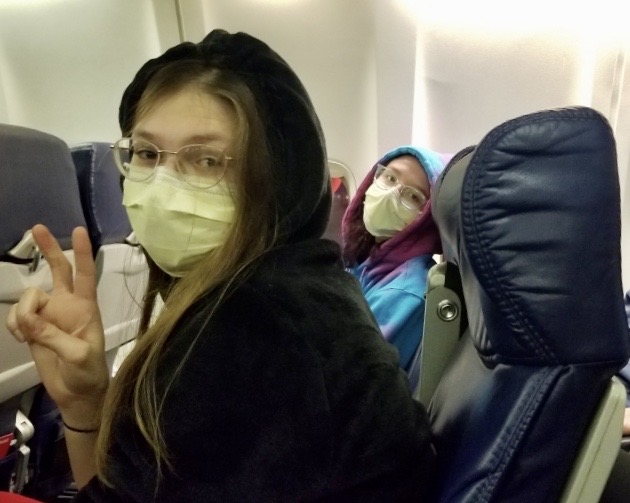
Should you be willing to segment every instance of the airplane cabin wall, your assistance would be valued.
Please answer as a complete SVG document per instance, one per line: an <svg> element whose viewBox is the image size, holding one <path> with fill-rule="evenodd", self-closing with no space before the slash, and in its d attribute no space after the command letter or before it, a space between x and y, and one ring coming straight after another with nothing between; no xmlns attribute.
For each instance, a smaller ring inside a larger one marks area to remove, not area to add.
<svg viewBox="0 0 630 503"><path fill-rule="evenodd" d="M0 122L38 129L57 136L71 144L87 141L113 141L120 136L117 117L119 103L124 89L142 63L162 52L152 2L148 0L103 0L87 2L83 0L1 0L0 5Z"/></svg>

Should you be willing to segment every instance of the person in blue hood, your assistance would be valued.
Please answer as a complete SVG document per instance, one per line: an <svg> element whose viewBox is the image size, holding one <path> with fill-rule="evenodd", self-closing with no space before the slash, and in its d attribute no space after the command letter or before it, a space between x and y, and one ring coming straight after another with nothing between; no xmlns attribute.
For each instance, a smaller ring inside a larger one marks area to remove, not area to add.
<svg viewBox="0 0 630 503"><path fill-rule="evenodd" d="M401 146L385 154L373 167L363 181L345 213L342 226L344 263L359 281L365 296L385 338L398 349L401 367L406 371L411 389L415 389L418 384L420 344L423 331L426 283L428 270L434 264L433 255L441 253L440 235L432 217L430 200L431 188L444 168L445 156L421 147Z"/></svg>
<svg viewBox="0 0 630 503"><path fill-rule="evenodd" d="M40 225L32 231L53 272L53 293L30 289L9 314L7 326L19 342L27 342L47 390L60 408L74 477L80 490L75 502L291 502L304 501L416 502L425 500L435 458L426 411L412 398L395 352L383 339L357 282L343 268L338 244L321 238L330 215L331 191L324 140L318 119L305 88L287 63L263 42L246 34L215 30L199 43L183 42L144 64L124 93L118 115L123 137L112 149L124 181L124 203L134 231L151 266L142 322L136 345L111 381L105 364L103 329L96 299L95 268L86 229L76 229L73 235L76 274L49 231ZM166 301L156 320L148 324L157 293Z"/></svg>

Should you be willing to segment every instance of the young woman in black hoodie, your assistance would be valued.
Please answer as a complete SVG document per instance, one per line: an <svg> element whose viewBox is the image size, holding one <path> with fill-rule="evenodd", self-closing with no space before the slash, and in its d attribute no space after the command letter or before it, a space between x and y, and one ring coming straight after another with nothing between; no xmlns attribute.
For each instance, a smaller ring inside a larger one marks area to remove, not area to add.
<svg viewBox="0 0 630 503"><path fill-rule="evenodd" d="M426 413L411 397L395 353L382 338L356 280L343 270L337 244L320 239L328 220L331 196L324 141L319 122L304 87L285 61L262 42L246 34L214 30L200 44L182 43L143 65L123 95L119 117L124 138L114 145L115 157L124 176L124 202L133 227L151 266L139 340L114 379L109 380L103 352L103 331L96 302L95 269L85 229L74 230L75 273L46 227L36 226L32 231L52 270L55 289L50 293L29 289L11 311L7 326L19 341L28 342L44 384L62 412L73 473L80 489L77 502L176 501L423 501L434 459ZM157 294L166 301L155 323L148 322Z"/></svg>

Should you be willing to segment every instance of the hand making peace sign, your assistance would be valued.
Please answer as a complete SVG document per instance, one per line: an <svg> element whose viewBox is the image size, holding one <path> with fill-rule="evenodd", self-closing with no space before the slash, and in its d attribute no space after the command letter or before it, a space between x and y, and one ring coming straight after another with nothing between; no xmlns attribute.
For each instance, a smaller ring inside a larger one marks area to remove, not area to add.
<svg viewBox="0 0 630 503"><path fill-rule="evenodd" d="M65 420L74 425L92 428L98 421L102 399L108 386L109 378L104 353L104 333L96 295L96 272L88 232L83 228L73 229L72 240L76 271L73 278L72 265L65 256L57 241L44 225L35 225L32 230L33 236L51 270L53 282L52 292L47 293L37 288L28 288L10 310L6 326L18 341L28 343L32 356L44 385L60 409Z"/></svg>

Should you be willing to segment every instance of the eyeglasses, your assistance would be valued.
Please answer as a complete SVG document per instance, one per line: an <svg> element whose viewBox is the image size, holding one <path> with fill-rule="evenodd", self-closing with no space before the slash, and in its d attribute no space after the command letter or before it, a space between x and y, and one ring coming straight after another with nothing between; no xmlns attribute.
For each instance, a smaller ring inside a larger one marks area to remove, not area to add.
<svg viewBox="0 0 630 503"><path fill-rule="evenodd" d="M228 161L233 158L226 156L221 149L208 145L196 144L184 146L177 151L164 150L145 140L126 138L121 138L112 147L115 161L119 170L126 179L140 182L145 181L154 176L155 168L159 166L165 154L170 154L175 156L177 170L181 177L192 187L204 189L212 187L218 184L225 174Z"/></svg>
<svg viewBox="0 0 630 503"><path fill-rule="evenodd" d="M384 190L389 190L400 185L401 185L401 189L397 191L400 201L404 207L411 210L420 211L427 201L427 197L419 190L401 183L397 176L387 167L379 164L375 173L374 182L378 187Z"/></svg>

